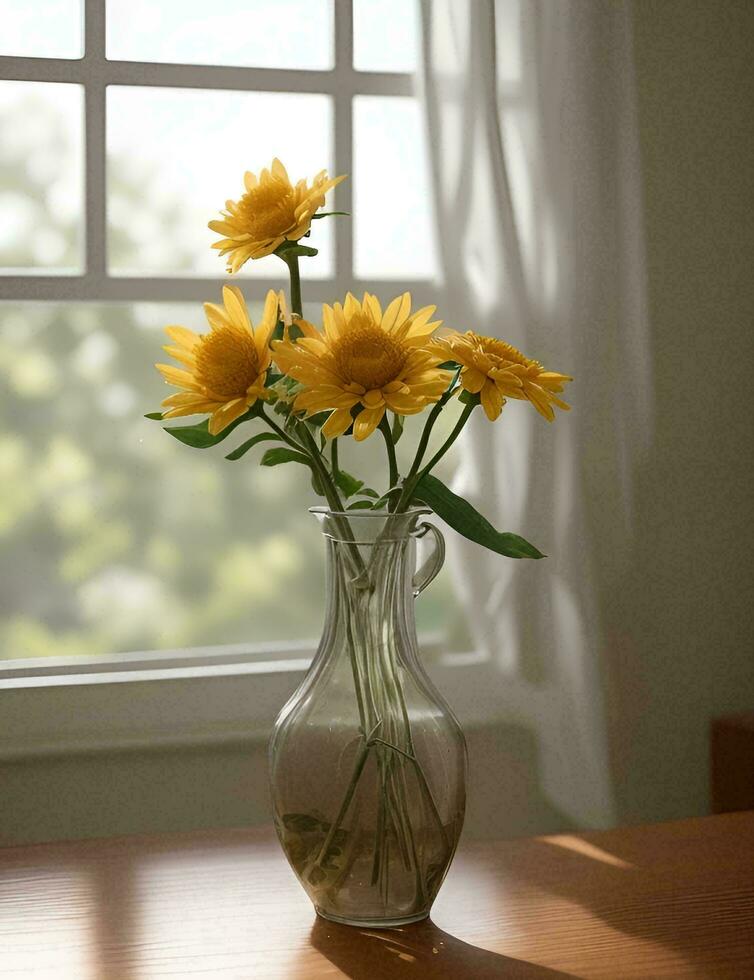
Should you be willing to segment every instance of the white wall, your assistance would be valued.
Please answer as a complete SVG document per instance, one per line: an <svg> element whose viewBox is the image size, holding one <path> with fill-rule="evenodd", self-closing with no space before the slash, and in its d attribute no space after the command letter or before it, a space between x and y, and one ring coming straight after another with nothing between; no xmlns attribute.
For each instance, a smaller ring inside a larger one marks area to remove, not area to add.
<svg viewBox="0 0 754 980"><path fill-rule="evenodd" d="M754 3L746 0L634 0L634 34L649 276L648 281L656 406L656 432L636 503L641 522L629 570L619 582L607 583L602 602L614 629L610 663L612 752L621 821L659 820L708 811L708 720L717 714L754 707L754 630L752 626L752 486L753 468L751 377L754 349L754 130L752 112L754 101ZM617 378L616 398L630 398Z"/></svg>

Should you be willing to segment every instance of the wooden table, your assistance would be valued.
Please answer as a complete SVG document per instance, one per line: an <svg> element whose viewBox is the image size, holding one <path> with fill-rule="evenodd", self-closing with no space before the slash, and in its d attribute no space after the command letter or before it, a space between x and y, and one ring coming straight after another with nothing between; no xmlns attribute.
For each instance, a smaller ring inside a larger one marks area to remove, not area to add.
<svg viewBox="0 0 754 980"><path fill-rule="evenodd" d="M0 978L139 980L156 977L280 980L424 978L563 977L657 980L663 977L754 978L754 811L616 831L463 845L435 906L433 921L386 931L357 930L317 919L267 829L37 845L0 850Z"/></svg>

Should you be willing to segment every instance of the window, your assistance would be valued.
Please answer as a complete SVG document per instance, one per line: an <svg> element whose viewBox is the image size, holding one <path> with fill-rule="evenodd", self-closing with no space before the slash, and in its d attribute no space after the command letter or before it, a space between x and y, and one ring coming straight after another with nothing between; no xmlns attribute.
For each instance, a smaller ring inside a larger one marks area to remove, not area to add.
<svg viewBox="0 0 754 980"><path fill-rule="evenodd" d="M268 470L183 448L141 416L157 407L165 389L150 365L159 358L162 326L173 321L204 329L200 301L218 299L224 271L205 224L241 186L242 174L280 156L297 177L322 169L351 175L335 192L335 204L356 217L318 222L314 232L320 255L306 262L304 294L313 318L316 303L369 287L385 298L408 287L420 302L437 301L437 274L425 140L412 77L417 62L418 4L402 0L378 5L364 0L228 0L218 7L198 0L31 0L23 4L0 2L4 26L0 53L0 325L0 537L6 571L0 589L0 658L72 657L233 645L223 662L234 663L246 647L298 642L307 649L320 630L323 592L321 542L306 509L313 497L292 466ZM239 278L250 303L285 283L284 264L272 257L246 266ZM425 630L447 629L453 616L448 572L419 604L419 624Z"/></svg>

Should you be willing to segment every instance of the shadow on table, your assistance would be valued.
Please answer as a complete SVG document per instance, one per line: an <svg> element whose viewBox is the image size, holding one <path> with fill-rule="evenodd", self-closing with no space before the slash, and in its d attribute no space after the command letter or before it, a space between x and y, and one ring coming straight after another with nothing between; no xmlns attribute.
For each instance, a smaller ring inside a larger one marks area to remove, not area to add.
<svg viewBox="0 0 754 980"><path fill-rule="evenodd" d="M573 907L583 909L584 917L574 928L588 959L610 933L602 931L601 923L615 935L634 938L644 963L663 963L663 975L716 977L754 977L754 934L751 930L751 891L754 829L744 813L727 815L728 826L738 828L724 833L719 818L673 822L646 827L627 827L596 834L564 834L541 839L533 838L504 844L500 858L492 865L483 850L464 854L463 874L471 881L500 883L515 891L525 884L541 896L561 896L572 908L563 908L563 922L573 921ZM553 939L549 926L543 927L543 939ZM510 924L516 929L516 910L510 912ZM551 921L557 936L558 916ZM653 965L648 965L646 976L652 976Z"/></svg>
<svg viewBox="0 0 754 980"><path fill-rule="evenodd" d="M352 980L453 980L486 980L490 978L510 978L514 980L544 980L570 977L571 975L508 957L470 945L437 928L430 920L390 929L371 930L332 923L318 916L312 928L311 945Z"/></svg>

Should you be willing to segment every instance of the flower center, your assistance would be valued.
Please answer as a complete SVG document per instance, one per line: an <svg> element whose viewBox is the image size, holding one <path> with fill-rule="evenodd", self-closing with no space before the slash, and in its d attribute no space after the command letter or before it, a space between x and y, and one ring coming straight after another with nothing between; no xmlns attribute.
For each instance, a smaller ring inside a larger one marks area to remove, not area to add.
<svg viewBox="0 0 754 980"><path fill-rule="evenodd" d="M247 231L256 242L274 238L288 231L295 223L295 192L293 188L282 181L274 178L245 193L238 204L239 218L243 221Z"/></svg>
<svg viewBox="0 0 754 980"><path fill-rule="evenodd" d="M407 358L407 351L364 313L356 313L348 325L347 333L335 342L332 352L339 373L346 382L359 384L367 390L379 389L386 384L397 379Z"/></svg>
<svg viewBox="0 0 754 980"><path fill-rule="evenodd" d="M199 349L196 355L197 379L212 393L222 398L231 399L244 396L250 386L256 382L260 373L258 356L252 337L246 333L227 328L213 331L201 337Z"/></svg>

